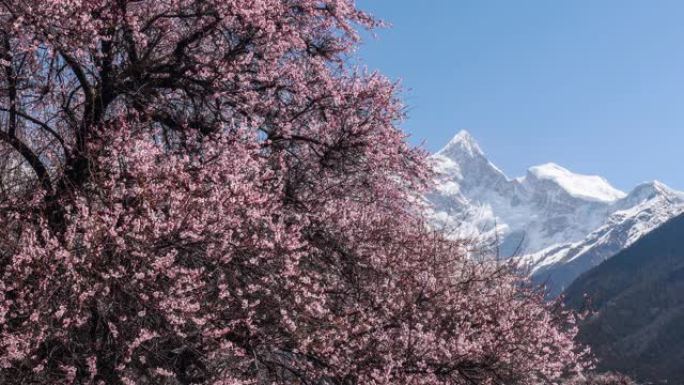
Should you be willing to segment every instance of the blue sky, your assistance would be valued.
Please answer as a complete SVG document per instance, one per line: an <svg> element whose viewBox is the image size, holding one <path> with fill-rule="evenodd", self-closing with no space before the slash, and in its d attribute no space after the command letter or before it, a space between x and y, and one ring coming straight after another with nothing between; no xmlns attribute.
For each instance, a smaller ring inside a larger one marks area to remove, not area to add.
<svg viewBox="0 0 684 385"><path fill-rule="evenodd" d="M367 37L359 52L361 62L371 69L377 69L403 84L409 116L403 127L412 135L412 141L432 151L439 150L459 129L467 129L475 136L492 161L512 177L522 175L529 166L553 161L575 172L603 175L617 187L627 191L640 182L656 179L679 189L684 189L684 0L576 0L560 1L538 0L357 0L358 6L393 24L391 28L376 31L376 38Z"/></svg>

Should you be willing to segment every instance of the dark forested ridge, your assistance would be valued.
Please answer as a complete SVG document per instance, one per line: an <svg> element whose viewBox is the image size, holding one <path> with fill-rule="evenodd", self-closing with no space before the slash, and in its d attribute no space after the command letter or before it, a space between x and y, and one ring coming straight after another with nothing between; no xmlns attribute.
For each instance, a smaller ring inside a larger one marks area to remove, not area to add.
<svg viewBox="0 0 684 385"><path fill-rule="evenodd" d="M684 216L679 216L650 233L630 247L578 278L566 291L566 303L576 309L590 308L595 311L582 325L580 339L591 346L601 362L601 369L619 370L644 382L678 384L684 384Z"/></svg>

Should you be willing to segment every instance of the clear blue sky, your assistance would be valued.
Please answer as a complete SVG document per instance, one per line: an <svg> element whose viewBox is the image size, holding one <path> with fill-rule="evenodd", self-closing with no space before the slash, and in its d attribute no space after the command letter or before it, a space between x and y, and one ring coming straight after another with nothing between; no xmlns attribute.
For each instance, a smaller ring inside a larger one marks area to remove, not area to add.
<svg viewBox="0 0 684 385"><path fill-rule="evenodd" d="M409 116L403 127L411 134L413 143L422 143L431 151L439 150L459 129L468 129L478 140L490 159L512 177L522 175L529 166L552 161L576 172L603 175L618 188L626 190L643 181L658 179L675 188L684 189L684 0L413 0L356 0L359 6L393 25L390 29L377 30L376 38L367 38L359 52L362 63L402 82Z"/></svg>

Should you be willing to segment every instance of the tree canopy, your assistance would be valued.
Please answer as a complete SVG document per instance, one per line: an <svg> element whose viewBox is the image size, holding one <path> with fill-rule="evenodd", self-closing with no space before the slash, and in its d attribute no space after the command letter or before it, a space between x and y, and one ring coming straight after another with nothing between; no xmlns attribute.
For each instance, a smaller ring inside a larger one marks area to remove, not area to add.
<svg viewBox="0 0 684 385"><path fill-rule="evenodd" d="M3 153L0 205L0 380L4 384L345 384L549 384L590 367L587 351L574 343L574 318L525 284L511 265L470 259L465 243L452 241L427 226L421 215L420 193L430 186L431 173L425 152L408 146L398 125L404 113L395 85L383 76L349 67L348 60L358 42L358 29L379 27L380 23L345 0L0 0L0 141Z"/></svg>

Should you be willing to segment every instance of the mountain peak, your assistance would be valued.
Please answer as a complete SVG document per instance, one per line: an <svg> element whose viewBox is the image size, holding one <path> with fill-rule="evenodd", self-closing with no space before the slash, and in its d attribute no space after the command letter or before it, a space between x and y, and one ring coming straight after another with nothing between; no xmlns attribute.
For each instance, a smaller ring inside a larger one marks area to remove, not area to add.
<svg viewBox="0 0 684 385"><path fill-rule="evenodd" d="M650 182L647 183L650 185L654 188L661 191L672 191L672 189L668 186L662 182L658 180L654 180Z"/></svg>
<svg viewBox="0 0 684 385"><path fill-rule="evenodd" d="M446 156L460 154L465 154L471 157L478 155L485 155L474 138L467 130L461 130L454 136L444 148L437 153L437 154Z"/></svg>
<svg viewBox="0 0 684 385"><path fill-rule="evenodd" d="M593 175L583 175L574 173L554 163L548 163L532 167L527 172L535 178L553 182L559 186L569 194L574 197L586 200L602 202L613 202L626 196L625 193L613 187L607 180L602 177Z"/></svg>
<svg viewBox="0 0 684 385"><path fill-rule="evenodd" d="M463 129L464 130L461 130L454 136L450 142L454 143L455 142L465 142L474 143L475 141L474 137L467 130Z"/></svg>
<svg viewBox="0 0 684 385"><path fill-rule="evenodd" d="M674 190L665 184L657 180L654 180L649 182L645 182L639 185L632 190L629 195L631 199L651 199L654 197L658 196L675 197L684 199L684 193Z"/></svg>
<svg viewBox="0 0 684 385"><path fill-rule="evenodd" d="M572 172L565 168L557 164L552 162L547 163L531 167L527 170L534 175L539 177L543 177L550 174L573 174Z"/></svg>

